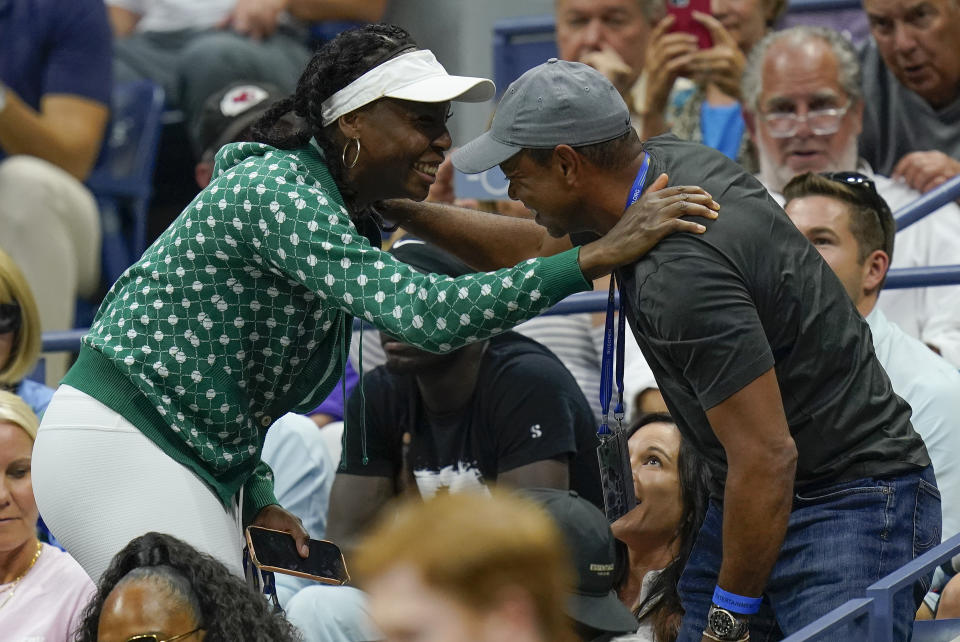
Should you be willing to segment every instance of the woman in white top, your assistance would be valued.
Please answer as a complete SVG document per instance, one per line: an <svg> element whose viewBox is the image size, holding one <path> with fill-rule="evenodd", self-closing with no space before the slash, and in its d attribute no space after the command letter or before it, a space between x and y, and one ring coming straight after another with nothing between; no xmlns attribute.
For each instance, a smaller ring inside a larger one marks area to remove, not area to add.
<svg viewBox="0 0 960 642"><path fill-rule="evenodd" d="M648 414L633 424L628 443L638 506L611 525L614 535L627 545L629 556L629 572L619 588L619 597L638 617L640 624L637 634L616 639L622 642L673 642L677 637L683 612L677 590L677 584L693 545L705 514L709 497L705 468L689 447L684 444L672 417L664 414Z"/></svg>
<svg viewBox="0 0 960 642"><path fill-rule="evenodd" d="M0 390L0 633L2 640L21 640L59 642L71 639L82 609L94 591L93 583L73 558L59 549L39 542L36 527L39 514L34 498L31 480L31 453L39 421L29 406L18 395Z"/></svg>

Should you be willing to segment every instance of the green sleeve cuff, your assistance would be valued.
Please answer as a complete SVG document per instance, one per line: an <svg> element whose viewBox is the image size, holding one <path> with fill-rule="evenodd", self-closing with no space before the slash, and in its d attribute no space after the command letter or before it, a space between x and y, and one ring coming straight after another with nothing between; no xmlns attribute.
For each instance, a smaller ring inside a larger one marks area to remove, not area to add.
<svg viewBox="0 0 960 642"><path fill-rule="evenodd" d="M266 463L261 461L243 486L243 503L242 510L244 526L249 525L260 511L268 505L279 504L274 493L273 472Z"/></svg>
<svg viewBox="0 0 960 642"><path fill-rule="evenodd" d="M584 291L592 290L593 284L584 277L580 267L579 260L580 247L574 247L566 251L552 256L540 258L541 268L540 273L543 280L544 290L550 295L553 302L557 302L571 294Z"/></svg>

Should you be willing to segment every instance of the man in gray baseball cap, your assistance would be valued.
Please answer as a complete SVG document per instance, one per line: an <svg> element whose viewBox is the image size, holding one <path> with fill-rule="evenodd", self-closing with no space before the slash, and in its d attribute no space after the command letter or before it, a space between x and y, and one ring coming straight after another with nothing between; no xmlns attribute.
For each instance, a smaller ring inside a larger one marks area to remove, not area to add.
<svg viewBox="0 0 960 642"><path fill-rule="evenodd" d="M614 86L588 66L552 58L546 64L529 71L509 87L501 100L491 129L453 153L453 163L463 173L479 173L502 163L525 148L553 150L559 140L572 147L597 144L624 136L631 128L629 110Z"/></svg>
<svg viewBox="0 0 960 642"><path fill-rule="evenodd" d="M479 172L499 164L510 182L509 197L522 201L554 238L570 234L575 242L610 231L637 198L687 201L676 185L699 185L719 202L721 217L705 221L706 234L677 233L666 238L636 263L616 270L623 309L681 432L710 466L713 500L679 586L685 614L679 640L739 640L786 636L853 597L860 597L875 579L902 566L939 541L940 508L932 470L923 442L910 425L910 406L895 395L872 350L870 335L836 277L758 181L717 151L667 135L641 142L629 124L628 109L610 82L584 64L552 60L525 73L506 90L489 131L453 153L453 164L463 172ZM506 223L500 236L488 226L486 239L475 232L469 241L484 250L485 266L506 265L521 252L519 225ZM916 594L902 590L894 600L895 638L906 639L924 586L918 581ZM431 240L458 251L468 246L468 223L445 237L434 232ZM875 490L876 501L849 501L848 488ZM530 255L542 251L543 239L526 243ZM885 523L909 524L911 528L885 530Z"/></svg>

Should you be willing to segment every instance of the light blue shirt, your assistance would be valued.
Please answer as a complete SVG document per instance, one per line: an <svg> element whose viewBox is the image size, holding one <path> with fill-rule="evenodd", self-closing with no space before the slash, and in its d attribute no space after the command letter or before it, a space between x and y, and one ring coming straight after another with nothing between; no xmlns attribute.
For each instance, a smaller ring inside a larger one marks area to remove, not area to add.
<svg viewBox="0 0 960 642"><path fill-rule="evenodd" d="M38 418L42 417L54 393L54 390L41 383L28 379L24 379L17 388L16 393L23 400L31 407Z"/></svg>
<svg viewBox="0 0 960 642"><path fill-rule="evenodd" d="M721 106L712 106L705 100L701 107L701 122L700 126L704 144L719 151L735 162L738 157L745 126L741 111L741 105L737 103Z"/></svg>
<svg viewBox="0 0 960 642"><path fill-rule="evenodd" d="M866 318L872 333L876 355L891 380L894 392L907 401L913 409L911 421L916 432L923 438L933 465L941 495L943 521L942 536L944 540L960 531L960 372L918 340L910 336L889 321L876 306Z"/></svg>

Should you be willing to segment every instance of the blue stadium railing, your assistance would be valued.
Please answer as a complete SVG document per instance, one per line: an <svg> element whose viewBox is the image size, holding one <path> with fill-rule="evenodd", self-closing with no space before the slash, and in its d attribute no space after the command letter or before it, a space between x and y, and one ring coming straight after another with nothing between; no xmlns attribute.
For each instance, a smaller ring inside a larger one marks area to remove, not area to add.
<svg viewBox="0 0 960 642"><path fill-rule="evenodd" d="M919 198L898 210L894 214L898 232L911 225L946 204L960 199L960 174L947 181L938 187L924 194Z"/></svg>
<svg viewBox="0 0 960 642"><path fill-rule="evenodd" d="M893 642L892 602L895 594L902 590L910 590L915 580L960 553L960 534L957 534L869 587L865 597L851 600L785 638L783 642L810 642L824 640L869 640L873 642ZM953 640L960 632L960 620L946 620L929 623L918 622L915 626L913 641L920 642L943 639Z"/></svg>

